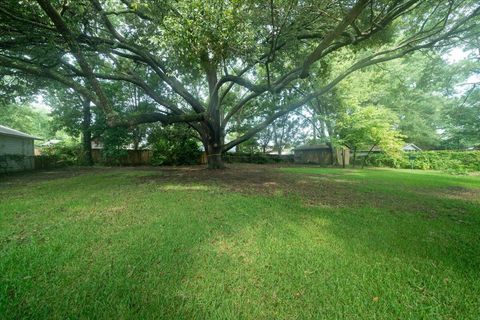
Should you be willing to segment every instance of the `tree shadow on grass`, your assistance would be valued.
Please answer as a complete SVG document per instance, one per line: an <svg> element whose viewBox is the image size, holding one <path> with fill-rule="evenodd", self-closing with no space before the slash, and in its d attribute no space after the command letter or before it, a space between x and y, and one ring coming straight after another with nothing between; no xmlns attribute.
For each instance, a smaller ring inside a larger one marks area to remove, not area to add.
<svg viewBox="0 0 480 320"><path fill-rule="evenodd" d="M303 318L317 318L320 309L329 317L342 316L340 309L351 306L353 314L362 308L373 315L377 308L371 304L373 298L380 295L388 300L387 309L395 305L395 310L383 310L379 315L397 317L411 316L405 305L418 305L419 301L426 307L440 312L429 316L448 315L460 311L456 316L474 315L479 304L476 298L480 250L472 247L476 242L475 229L452 228L444 221L430 222L420 217L396 216L369 207L351 210L334 208L304 208L297 201L297 206L292 206L290 201L277 199L271 202L271 211L261 211L244 223L233 226L234 232L219 232L210 243L201 244L199 249L202 253L194 264L199 278L190 278L185 286L191 296L200 295L206 291L215 292L216 301L224 309L247 316L251 309L258 315L266 314L265 318L275 318L281 314L291 316L298 314ZM449 302L464 299L454 306ZM231 301L242 301L241 306ZM461 308L467 309L464 315ZM207 304L213 301L202 301Z"/></svg>
<svg viewBox="0 0 480 320"><path fill-rule="evenodd" d="M382 197L383 202L373 201L370 194L363 195L368 200L362 204L350 201L340 207L323 202L321 206L305 206L304 195L280 191L285 196L281 197L270 191L259 193L260 185L283 187L281 180L260 178L258 183L249 184L250 189L242 190L237 180L228 179L238 190L227 189L224 193L232 192L248 198L248 204L239 212L225 207L226 212L233 212L238 216L248 208L256 212L231 227L232 233L221 230L212 241L200 244L198 250L202 252L195 263L197 270L191 278L183 284L193 300L197 299L208 314L214 310L247 315L250 309L261 314L268 310L266 318L278 316L278 310L293 315L295 310L304 310L308 317L314 317L319 295L323 297L333 296L338 300L321 305L333 315L338 315L338 310L328 309L332 306L347 305L354 300L358 308L373 308L366 306L376 291L389 296L401 312L390 316L407 316L407 312L401 305L407 303L414 305L420 301L447 314L452 311L447 301L466 294L466 300L459 303L466 309L474 296L475 287L470 280L474 279L479 266L479 249L472 249L479 220L468 210L476 207L468 201L458 199L447 205L438 194L432 193L421 196L425 206L433 207L437 219L431 220L431 212L412 204L420 199L408 200L416 191L405 191L399 194L391 193L389 198ZM198 182L197 177L147 176L141 182L159 186L175 181L185 188ZM224 180L210 177L201 181L225 188ZM262 205L254 208L252 190L260 197ZM456 220L458 208L465 211L458 214L466 216L467 224ZM207 300L201 294L212 291L215 299ZM449 288L449 281L457 281L457 288ZM310 284L310 293L307 284L313 278L319 282ZM234 220L229 216L222 218L230 223ZM318 273L318 277L305 275ZM233 301L243 301L240 306Z"/></svg>

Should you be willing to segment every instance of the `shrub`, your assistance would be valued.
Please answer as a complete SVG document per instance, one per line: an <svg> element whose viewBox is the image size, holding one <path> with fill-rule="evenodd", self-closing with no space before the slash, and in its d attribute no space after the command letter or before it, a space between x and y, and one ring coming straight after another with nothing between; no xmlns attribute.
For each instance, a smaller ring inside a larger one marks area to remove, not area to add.
<svg viewBox="0 0 480 320"><path fill-rule="evenodd" d="M194 137L192 129L184 125L173 125L166 127L156 127L149 137L149 141L152 148L152 165L191 165L200 163L201 152L197 141Z"/></svg>
<svg viewBox="0 0 480 320"><path fill-rule="evenodd" d="M111 165L121 165L124 160L128 157L128 152L126 148L125 148L130 142L128 130L122 127L116 128L110 128L105 131L102 137L103 141L104 147L102 151L102 160L104 164Z"/></svg>
<svg viewBox="0 0 480 320"><path fill-rule="evenodd" d="M50 156L50 162L55 162L54 166L65 166L78 165L82 156L82 149L80 144L74 143L70 143L62 142L55 145L43 148L42 152L44 156Z"/></svg>
<svg viewBox="0 0 480 320"><path fill-rule="evenodd" d="M400 159L393 159L387 155L382 153L370 155L367 164L372 166L402 168L409 168L425 170L440 170L452 173L465 173L471 171L480 171L480 151L452 151L442 150L439 151L404 152Z"/></svg>
<svg viewBox="0 0 480 320"><path fill-rule="evenodd" d="M248 163L261 164L282 163L289 163L293 162L293 155L275 155L259 153L226 153L223 157L224 161L228 163Z"/></svg>

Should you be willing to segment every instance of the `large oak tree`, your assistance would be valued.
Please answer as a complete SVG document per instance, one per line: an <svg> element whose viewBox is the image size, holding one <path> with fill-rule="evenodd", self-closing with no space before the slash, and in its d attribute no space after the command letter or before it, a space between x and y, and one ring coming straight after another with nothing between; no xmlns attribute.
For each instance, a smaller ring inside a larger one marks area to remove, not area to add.
<svg viewBox="0 0 480 320"><path fill-rule="evenodd" d="M110 126L133 126L143 123L160 122L166 124L184 121L198 133L206 149L210 168L222 168L221 154L247 140L279 118L322 96L355 70L400 57L417 50L449 45L473 34L480 12L478 1L454 0L447 1L413 0L338 0L334 1L306 0L154 0L146 1L124 0L21 0L4 0L0 5L0 74L12 77L31 77L51 80L73 90L103 111ZM113 82L134 84L157 106L155 112L121 113L116 111L104 86ZM239 113L254 116L257 122L251 129L231 141L225 141L225 131ZM328 62L352 51L366 52L343 70L331 70ZM257 99L272 99L272 108L260 108Z"/></svg>

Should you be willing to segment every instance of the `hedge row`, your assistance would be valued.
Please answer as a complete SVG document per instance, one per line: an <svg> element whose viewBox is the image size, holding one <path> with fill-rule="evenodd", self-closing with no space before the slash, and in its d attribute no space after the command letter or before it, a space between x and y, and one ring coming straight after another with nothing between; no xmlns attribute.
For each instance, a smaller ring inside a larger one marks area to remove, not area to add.
<svg viewBox="0 0 480 320"><path fill-rule="evenodd" d="M409 168L427 170L460 171L480 171L480 151L445 151L431 151L409 152L404 152L400 158L393 158L382 153L378 154L371 154L367 160L366 165L382 167Z"/></svg>

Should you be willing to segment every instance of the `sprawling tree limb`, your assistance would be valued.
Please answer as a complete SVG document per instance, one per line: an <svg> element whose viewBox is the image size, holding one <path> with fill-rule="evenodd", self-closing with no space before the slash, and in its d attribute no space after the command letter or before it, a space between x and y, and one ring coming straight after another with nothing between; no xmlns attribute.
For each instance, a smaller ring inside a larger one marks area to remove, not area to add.
<svg viewBox="0 0 480 320"><path fill-rule="evenodd" d="M204 114L196 114L170 115L166 115L162 113L149 113L130 116L124 119L121 119L115 123L115 126L125 126L129 127L134 126L139 124L148 123L159 122L165 125L182 122L180 123L198 122L206 120Z"/></svg>
<svg viewBox="0 0 480 320"><path fill-rule="evenodd" d="M264 129L280 117L303 106L311 100L324 94L334 88L340 82L354 72L360 69L373 65L400 58L414 51L431 47L457 34L460 28L464 23L480 14L480 6L470 14L459 21L446 32L427 42L414 45L412 45L420 39L414 39L395 48L378 52L360 60L351 66L335 78L327 85L315 92L309 94L302 99L294 102L268 117L262 122L240 137L228 143L224 147L224 151L227 151L239 144L251 138Z"/></svg>
<svg viewBox="0 0 480 320"><path fill-rule="evenodd" d="M329 33L325 36L323 40L309 56L305 60L302 67L300 74L300 78L306 78L308 75L310 66L315 62L321 58L323 52L356 18L360 15L363 10L365 6L370 0L358 0L351 10L337 26Z"/></svg>
<svg viewBox="0 0 480 320"><path fill-rule="evenodd" d="M37 0L37 1L44 11L49 17L58 31L65 39L67 43L85 75L87 80L98 98L99 106L101 108L105 111L108 121L114 121L117 115L99 82L95 77L93 73L93 69L87 61L77 41L75 36L68 27L60 15L51 4L49 0Z"/></svg>
<svg viewBox="0 0 480 320"><path fill-rule="evenodd" d="M238 84L250 89L255 92L245 100L243 98L227 115L224 122L227 122L236 112L240 111L247 102L257 97L262 93L269 91L279 93L294 80L302 77L303 67L296 68L284 74L272 84L270 83L259 85L252 84L248 80L241 78L241 75L247 71L255 65L268 58L268 54L264 54L254 63L245 67L234 79L220 79L218 86L219 88L228 81L232 82L223 95L227 94L234 84ZM335 42L327 46L325 41L322 41L322 51L317 47L316 51L318 52L316 56L318 60L339 49L351 44L357 44L368 39L376 33L382 30L390 23L401 15L405 10L410 9L416 4L418 4L418 0L410 0L401 5L397 5L399 1L395 1L391 6L388 14L379 21L367 32L362 32L356 27L357 36L353 36L343 31L342 35L348 34L347 39ZM299 35L297 39L308 38L312 39L317 38L322 38L318 33L315 36ZM279 50L287 44L287 41L276 45L275 50ZM351 25L355 25L353 19Z"/></svg>
<svg viewBox="0 0 480 320"><path fill-rule="evenodd" d="M193 108L196 112L200 113L206 111L200 101L191 95L178 80L171 76L167 76L164 66L152 55L138 46L130 44L127 41L115 28L106 14L98 0L90 0L95 8L100 14L105 25L109 31L114 37L117 40L128 49L134 52L138 55L144 58L144 61L151 66L154 71L158 74L160 78L170 85L174 91L187 101Z"/></svg>
<svg viewBox="0 0 480 320"><path fill-rule="evenodd" d="M20 71L27 75L31 75L43 78L57 81L62 84L69 88L73 89L96 104L99 103L97 98L91 91L70 78L63 75L55 71L50 69L37 66L23 62L7 57L0 55L0 66L1 66Z"/></svg>
<svg viewBox="0 0 480 320"><path fill-rule="evenodd" d="M174 102L167 99L158 94L155 90L144 81L134 74L104 74L95 72L94 74L96 78L101 79L121 81L128 82L134 84L139 87L143 89L146 94L151 97L154 101L175 113L176 114L182 114L184 113L181 109L176 106ZM82 71L67 63L63 61L63 65L73 72L78 76L86 76Z"/></svg>
<svg viewBox="0 0 480 320"><path fill-rule="evenodd" d="M232 82L242 86L254 92L262 93L268 90L268 86L266 85L257 85L239 76L229 75L225 75L227 76L222 77L216 84L214 91L218 92L219 88L225 83L228 82Z"/></svg>
<svg viewBox="0 0 480 320"><path fill-rule="evenodd" d="M50 26L36 21L35 21L23 18L15 15L1 7L0 8L0 12L8 16L13 19L18 21L22 23L28 24L39 28L44 29L51 31L55 29Z"/></svg>
<svg viewBox="0 0 480 320"><path fill-rule="evenodd" d="M261 95L263 94L259 92L253 92L240 100L227 114L222 122L222 127L225 127L229 121L234 115L242 110L244 106L252 100Z"/></svg>

